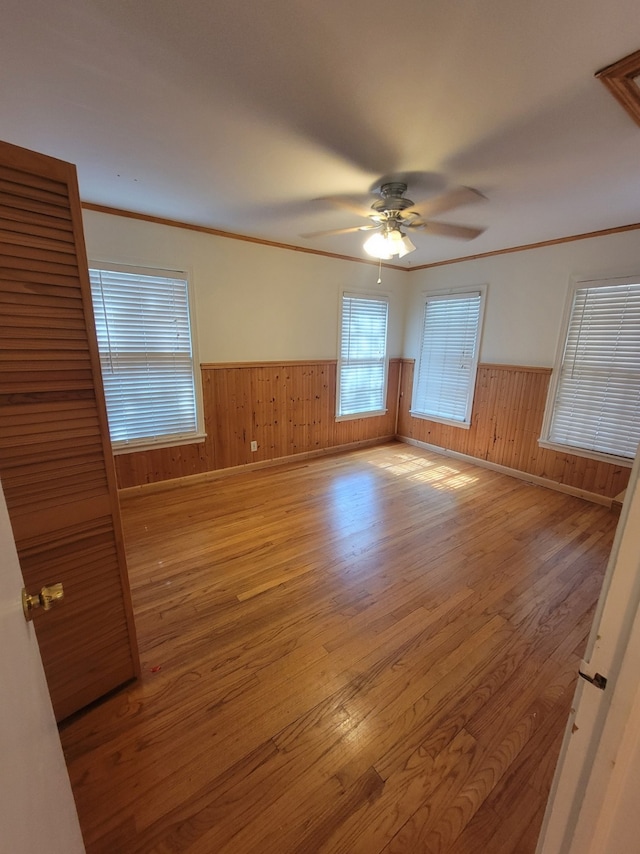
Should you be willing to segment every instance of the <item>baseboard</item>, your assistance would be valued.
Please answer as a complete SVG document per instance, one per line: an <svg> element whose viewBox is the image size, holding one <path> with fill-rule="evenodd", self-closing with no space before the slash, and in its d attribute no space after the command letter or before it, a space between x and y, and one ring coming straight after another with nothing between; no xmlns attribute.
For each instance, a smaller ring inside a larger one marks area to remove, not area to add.
<svg viewBox="0 0 640 854"><path fill-rule="evenodd" d="M625 499L626 495L626 488L617 495L612 499L612 505L616 508L621 509Z"/></svg>
<svg viewBox="0 0 640 854"><path fill-rule="evenodd" d="M329 447L247 464L119 489L119 495L124 498L143 492L158 492L184 488L202 483L252 471L293 463L324 456L337 455L366 447L371 447L397 441L433 452L440 455L483 467L530 483L577 497L607 507L612 507L615 499L555 481L526 472L404 436L396 435L366 440Z"/></svg>
<svg viewBox="0 0 640 854"><path fill-rule="evenodd" d="M299 453L257 462L199 473L166 480L152 482L118 489L118 495L123 498L143 492L158 492L184 488L206 482L244 473L277 466L304 461L311 458L341 454L367 447L382 445L395 441L398 437L390 435L385 437L380 437Z"/></svg>
<svg viewBox="0 0 640 854"><path fill-rule="evenodd" d="M578 488L529 473L462 453L399 435L395 437L398 441L448 457L486 468L540 486L564 493L598 504L611 508L614 499L602 495Z"/></svg>

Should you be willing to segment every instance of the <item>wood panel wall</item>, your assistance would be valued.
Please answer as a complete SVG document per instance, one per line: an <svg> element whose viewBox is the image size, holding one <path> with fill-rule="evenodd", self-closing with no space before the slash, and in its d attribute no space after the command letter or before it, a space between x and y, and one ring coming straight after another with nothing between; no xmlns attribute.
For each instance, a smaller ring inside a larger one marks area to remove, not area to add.
<svg viewBox="0 0 640 854"><path fill-rule="evenodd" d="M399 435L612 498L627 487L629 468L542 448L538 445L551 369L502 365L479 365L471 426L468 430L413 417L409 413L413 381L414 361L394 359L390 363L386 416L335 422L336 361L202 365L206 442L115 456L119 487L123 488L227 468ZM258 441L258 451L250 452L250 441Z"/></svg>
<svg viewBox="0 0 640 854"><path fill-rule="evenodd" d="M361 442L395 436L401 360L391 359L389 369L386 415L335 422L337 362L332 360L280 363L202 364L202 378L206 442L117 455L115 459L119 488L128 487L327 449ZM251 441L258 442L258 451L251 452Z"/></svg>
<svg viewBox="0 0 640 854"><path fill-rule="evenodd" d="M413 360L403 360L402 365L397 435L420 441L525 472L580 489L613 498L627 487L630 468L539 447L538 441L541 431L551 369L517 366L484 364L479 366L476 383L471 429L464 429L414 417L410 413L414 366Z"/></svg>

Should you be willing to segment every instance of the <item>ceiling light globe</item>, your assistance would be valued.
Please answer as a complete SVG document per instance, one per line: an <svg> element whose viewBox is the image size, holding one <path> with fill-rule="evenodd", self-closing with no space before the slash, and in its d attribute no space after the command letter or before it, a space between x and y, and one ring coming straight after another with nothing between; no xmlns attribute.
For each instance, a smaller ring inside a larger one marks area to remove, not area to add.
<svg viewBox="0 0 640 854"><path fill-rule="evenodd" d="M406 235L402 235L402 238L398 254L400 258L401 258L408 254L416 249L416 246L412 242L410 238Z"/></svg>
<svg viewBox="0 0 640 854"><path fill-rule="evenodd" d="M388 242L383 234L379 232L376 232L366 240L363 247L370 256L380 259L389 260L392 256Z"/></svg>

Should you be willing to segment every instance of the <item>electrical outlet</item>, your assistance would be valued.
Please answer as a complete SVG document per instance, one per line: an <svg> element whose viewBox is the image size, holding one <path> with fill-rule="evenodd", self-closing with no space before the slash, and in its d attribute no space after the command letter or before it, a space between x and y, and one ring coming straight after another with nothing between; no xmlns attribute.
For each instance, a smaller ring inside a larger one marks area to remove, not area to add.
<svg viewBox="0 0 640 854"><path fill-rule="evenodd" d="M253 452L257 451L258 447L258 445L257 441L253 440L255 441L251 441L250 447L252 452Z"/></svg>

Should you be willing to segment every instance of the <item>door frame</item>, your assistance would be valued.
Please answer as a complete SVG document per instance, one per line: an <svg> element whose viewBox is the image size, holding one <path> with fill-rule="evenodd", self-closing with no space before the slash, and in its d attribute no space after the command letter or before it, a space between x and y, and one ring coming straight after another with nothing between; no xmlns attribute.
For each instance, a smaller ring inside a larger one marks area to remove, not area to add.
<svg viewBox="0 0 640 854"><path fill-rule="evenodd" d="M632 849L617 847L613 841L620 832L619 816L631 784L640 774L640 455L633 466L581 672L592 678L597 672L608 679L604 690L581 678L578 682L538 843L537 854L602 854ZM633 833L634 845L640 836L640 815L637 810L625 813L624 833Z"/></svg>

